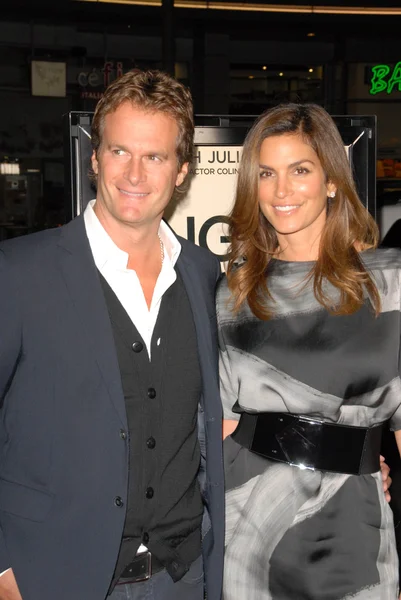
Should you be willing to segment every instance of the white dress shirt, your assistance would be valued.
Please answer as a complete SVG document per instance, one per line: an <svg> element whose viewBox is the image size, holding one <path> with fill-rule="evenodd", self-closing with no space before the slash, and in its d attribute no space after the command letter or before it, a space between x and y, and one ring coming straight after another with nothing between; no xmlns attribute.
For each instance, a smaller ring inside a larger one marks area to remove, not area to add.
<svg viewBox="0 0 401 600"><path fill-rule="evenodd" d="M164 247L164 258L161 271L156 282L150 308L148 308L138 276L134 270L127 268L129 255L116 246L104 229L93 210L95 199L87 205L84 214L85 227L91 249L96 266L114 292L141 336L147 348L149 359L151 358L151 339L158 315L162 298L165 292L176 281L176 274L174 267L181 250L181 245L168 226L162 220L158 232ZM160 338L157 343L161 343Z"/></svg>

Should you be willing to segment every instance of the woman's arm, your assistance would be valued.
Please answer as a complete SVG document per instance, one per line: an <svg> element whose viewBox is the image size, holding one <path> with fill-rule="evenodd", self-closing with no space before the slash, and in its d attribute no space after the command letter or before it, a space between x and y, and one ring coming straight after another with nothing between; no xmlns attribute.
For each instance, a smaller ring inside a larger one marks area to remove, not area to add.
<svg viewBox="0 0 401 600"><path fill-rule="evenodd" d="M401 458L401 430L399 430L394 432L397 445L400 455ZM400 592L399 600L401 600L401 594Z"/></svg>

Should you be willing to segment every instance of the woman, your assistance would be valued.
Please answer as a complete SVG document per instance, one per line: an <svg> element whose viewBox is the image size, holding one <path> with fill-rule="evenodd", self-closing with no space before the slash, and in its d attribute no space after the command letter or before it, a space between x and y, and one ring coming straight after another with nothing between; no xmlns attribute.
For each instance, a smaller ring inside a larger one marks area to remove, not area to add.
<svg viewBox="0 0 401 600"><path fill-rule="evenodd" d="M341 138L331 117L319 106L290 104L273 108L259 118L245 140L231 225L232 251L226 278L220 283L217 299L221 353L221 390L225 414L225 455L227 506L224 600L395 600L398 596L398 564L391 511L384 498L379 469L379 453L382 424L389 419L400 449L401 409L400 354L401 254L394 250L375 250L378 228L358 198Z"/></svg>

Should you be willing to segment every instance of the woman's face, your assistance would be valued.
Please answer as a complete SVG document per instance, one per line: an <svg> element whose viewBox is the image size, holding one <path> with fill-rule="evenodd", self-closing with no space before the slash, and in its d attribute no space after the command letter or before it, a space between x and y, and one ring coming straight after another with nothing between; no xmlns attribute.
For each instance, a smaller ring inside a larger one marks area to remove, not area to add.
<svg viewBox="0 0 401 600"><path fill-rule="evenodd" d="M327 181L320 161L315 151L298 134L284 134L266 138L261 145L259 165L259 203L261 211L275 230L278 238L280 247L283 248L283 242L315 244L320 238L326 218L327 196L336 190L335 186Z"/></svg>

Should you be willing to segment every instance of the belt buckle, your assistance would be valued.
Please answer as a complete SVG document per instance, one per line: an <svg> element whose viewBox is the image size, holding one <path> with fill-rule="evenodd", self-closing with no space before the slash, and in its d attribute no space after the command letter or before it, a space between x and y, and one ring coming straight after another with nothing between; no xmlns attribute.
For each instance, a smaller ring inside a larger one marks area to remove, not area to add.
<svg viewBox="0 0 401 600"><path fill-rule="evenodd" d="M320 420L301 416L303 417L296 417L282 429L275 436L281 450L287 462L292 466L297 467L302 470L315 470L317 462L319 458L321 449L321 442L324 423Z"/></svg>
<svg viewBox="0 0 401 600"><path fill-rule="evenodd" d="M152 574L152 557L151 552L147 551L136 555L129 565L125 568L118 581L118 585L141 582L149 580Z"/></svg>

